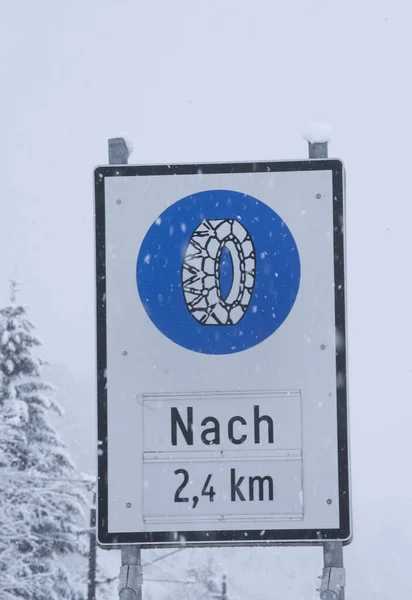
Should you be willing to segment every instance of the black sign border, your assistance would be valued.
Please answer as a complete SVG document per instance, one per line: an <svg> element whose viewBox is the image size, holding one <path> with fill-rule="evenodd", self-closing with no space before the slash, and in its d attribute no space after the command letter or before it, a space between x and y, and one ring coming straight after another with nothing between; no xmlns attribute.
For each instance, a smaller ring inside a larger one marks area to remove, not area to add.
<svg viewBox="0 0 412 600"><path fill-rule="evenodd" d="M97 531L98 543L103 546L118 546L124 544L137 544L142 547L215 546L286 544L290 545L321 544L326 541L341 541L347 544L351 542L350 490L349 469L347 387L345 285L344 198L345 187L343 162L337 159L262 162L189 164L136 166L132 165L102 166L95 168L95 209L97 354L98 436L98 504ZM148 176L202 174L218 174L305 171L326 171L332 171L333 191L334 246L335 308L336 330L344 342L336 349L337 397L337 429L339 473L339 501L340 529L329 529L257 530L166 532L108 533L107 436L107 399L106 380L107 358L106 335L105 196L105 177Z"/></svg>

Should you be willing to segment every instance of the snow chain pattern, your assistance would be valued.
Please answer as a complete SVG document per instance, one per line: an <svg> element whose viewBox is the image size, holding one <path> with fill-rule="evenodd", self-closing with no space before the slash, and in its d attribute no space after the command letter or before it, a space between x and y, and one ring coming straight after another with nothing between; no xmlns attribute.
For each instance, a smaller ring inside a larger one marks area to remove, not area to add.
<svg viewBox="0 0 412 600"><path fill-rule="evenodd" d="M248 231L239 221L232 219L209 219L203 221L194 231L188 243L183 260L182 273L182 285L185 303L191 315L202 325L235 325L242 319L250 303L254 286L256 270L255 250L252 239ZM220 282L220 263L224 247L230 252L233 268L232 286L226 298L222 297Z"/></svg>

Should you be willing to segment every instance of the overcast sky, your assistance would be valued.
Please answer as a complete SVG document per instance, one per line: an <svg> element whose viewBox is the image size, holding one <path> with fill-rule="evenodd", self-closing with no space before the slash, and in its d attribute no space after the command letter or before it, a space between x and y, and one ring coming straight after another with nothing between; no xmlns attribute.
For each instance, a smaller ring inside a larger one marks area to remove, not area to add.
<svg viewBox="0 0 412 600"><path fill-rule="evenodd" d="M63 362L73 373L94 377L94 326L93 167L107 162L107 138L127 132L136 147L130 162L147 163L305 158L307 150L300 134L311 120L329 122L334 132L329 155L343 158L347 168L347 212L350 384L355 541L347 551L349 599L364 598L365 585L375 599L410 597L407 576L412 558L411 505L412 501L410 432L412 379L411 190L411 106L412 8L408 0L223 0L219 1L26 0L2 3L0 30L0 161L2 173L0 227L0 304L6 303L10 276L22 281L21 300L31 306L31 316L44 343L43 354L51 361Z"/></svg>

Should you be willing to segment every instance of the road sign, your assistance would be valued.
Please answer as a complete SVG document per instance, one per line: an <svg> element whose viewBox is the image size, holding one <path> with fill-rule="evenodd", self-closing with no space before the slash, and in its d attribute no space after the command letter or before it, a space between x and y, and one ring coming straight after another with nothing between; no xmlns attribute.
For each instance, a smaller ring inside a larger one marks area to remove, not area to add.
<svg viewBox="0 0 412 600"><path fill-rule="evenodd" d="M346 380L343 200L343 165L337 160L191 165L97 167L96 172L97 327L99 420L98 538L102 544L191 545L349 540L350 536Z"/></svg>

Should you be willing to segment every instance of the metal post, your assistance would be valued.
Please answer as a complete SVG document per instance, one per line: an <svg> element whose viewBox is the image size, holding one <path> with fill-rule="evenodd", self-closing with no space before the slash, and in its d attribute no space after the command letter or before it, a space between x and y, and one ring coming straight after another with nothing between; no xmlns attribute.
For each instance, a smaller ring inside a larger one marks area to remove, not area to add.
<svg viewBox="0 0 412 600"><path fill-rule="evenodd" d="M121 563L119 583L119 600L141 600L142 596L142 586L143 580L142 575L141 554L140 547L136 545L129 545L121 547ZM108 140L109 165L116 165L127 164L130 153L127 144L123 138L113 138Z"/></svg>
<svg viewBox="0 0 412 600"><path fill-rule="evenodd" d="M113 138L108 140L109 164L114 165L127 164L130 153L127 145L124 138Z"/></svg>
<svg viewBox="0 0 412 600"><path fill-rule="evenodd" d="M318 142L312 143L308 143L309 149L308 147L309 157L310 159L327 158L328 156L328 142Z"/></svg>
<svg viewBox="0 0 412 600"><path fill-rule="evenodd" d="M334 542L330 541L323 544L324 567L321 578L320 597L323 600L345 600L345 570L343 564L343 546L342 542ZM308 142L308 153L310 159L321 159L328 158L328 142Z"/></svg>
<svg viewBox="0 0 412 600"><path fill-rule="evenodd" d="M141 554L139 546L128 545L121 548L121 555L122 565L120 570L119 589L119 600L142 600L142 585L143 581L141 559Z"/></svg>
<svg viewBox="0 0 412 600"><path fill-rule="evenodd" d="M91 530L89 534L89 551L88 574L88 587L87 600L95 600L96 592L96 536L95 532L96 520L96 510L95 506L96 502L96 494L94 491L93 496L93 503L90 509L90 528Z"/></svg>
<svg viewBox="0 0 412 600"><path fill-rule="evenodd" d="M343 566L343 546L341 542L325 542L323 545L324 563L324 567L321 578L320 597L323 600L345 600L345 570Z"/></svg>

